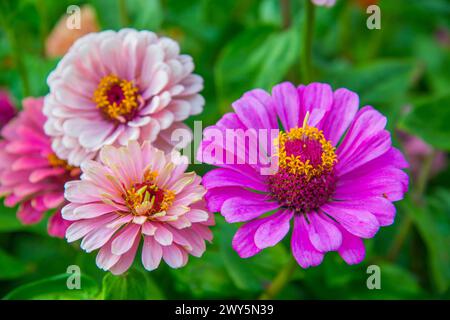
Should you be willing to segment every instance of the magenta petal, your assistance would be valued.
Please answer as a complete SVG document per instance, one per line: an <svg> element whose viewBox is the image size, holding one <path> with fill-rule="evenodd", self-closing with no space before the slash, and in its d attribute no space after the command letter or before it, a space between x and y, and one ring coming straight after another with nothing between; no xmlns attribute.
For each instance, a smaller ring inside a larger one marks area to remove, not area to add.
<svg viewBox="0 0 450 320"><path fill-rule="evenodd" d="M277 202L268 202L265 195L260 195L255 193L251 198L236 197L226 200L223 204L221 209L221 213L225 218L226 221L230 223L247 221L258 217L263 214L276 209L280 206Z"/></svg>
<svg viewBox="0 0 450 320"><path fill-rule="evenodd" d="M226 200L232 197L241 196L245 194L254 194L241 187L223 187L217 188L209 189L205 195L205 199L207 203L208 210L212 212L217 212L221 211L221 208L225 200Z"/></svg>
<svg viewBox="0 0 450 320"><path fill-rule="evenodd" d="M206 189L221 187L232 187L230 186L244 187L256 190L263 191L267 191L267 186L257 175L254 179L240 174L235 171L227 169L223 169L215 169L207 173L203 178L203 184Z"/></svg>
<svg viewBox="0 0 450 320"><path fill-rule="evenodd" d="M349 208L361 210L366 210L372 213L377 219L381 227L391 225L394 221L396 210L395 206L387 199L383 197L357 198L356 197L353 199L349 199L345 201L345 206Z"/></svg>
<svg viewBox="0 0 450 320"><path fill-rule="evenodd" d="M300 86L298 90L300 97L300 103L301 111L298 125L300 128L305 117L307 112L311 113L308 123L311 126L316 126L321 120L325 114L327 110L329 110L332 104L333 98L333 92L330 85L322 83L312 83L306 86Z"/></svg>
<svg viewBox="0 0 450 320"><path fill-rule="evenodd" d="M336 167L340 174L344 174L382 155L390 150L391 146L390 133L384 130L387 120L385 117L371 107L367 106L359 110L346 135L337 150L339 161Z"/></svg>
<svg viewBox="0 0 450 320"><path fill-rule="evenodd" d="M284 82L273 87L272 92L273 99L277 114L281 121L285 130L288 131L292 128L297 127L299 122L300 106L300 102L297 90L293 84L288 82Z"/></svg>
<svg viewBox="0 0 450 320"><path fill-rule="evenodd" d="M316 250L309 240L307 228L306 223L303 216L296 215L294 218L294 227L291 240L292 254L293 252L294 257L301 267L306 268L319 265L323 260L324 254Z"/></svg>
<svg viewBox="0 0 450 320"><path fill-rule="evenodd" d="M234 250L238 253L241 258L247 258L253 256L262 250L256 246L254 238L256 232L260 225L267 221L267 218L264 219L254 220L243 225L239 228L233 238L232 242L232 246Z"/></svg>
<svg viewBox="0 0 450 320"><path fill-rule="evenodd" d="M251 95L245 95L232 104L232 105L236 113L241 121L246 127L258 130L263 129L269 129L276 128L277 124L275 116L269 112L268 108L257 99L256 99Z"/></svg>
<svg viewBox="0 0 450 320"><path fill-rule="evenodd" d="M368 171L365 176L348 175L339 178L336 190L333 196L334 199L340 199L344 200L348 199L374 197L385 197L391 201L397 201L403 199L403 197L408 188L408 177L406 173L391 166L374 171Z"/></svg>
<svg viewBox="0 0 450 320"><path fill-rule="evenodd" d="M332 217L348 231L353 234L360 237L365 238L372 238L377 232L380 226L375 216L366 210L362 210L350 208L345 206L345 203L342 204L334 202L335 203L328 203L322 206L322 210Z"/></svg>
<svg viewBox="0 0 450 320"><path fill-rule="evenodd" d="M342 136L354 118L359 106L359 96L353 92L343 88L340 88L333 93L333 105L322 120L320 127L323 131L326 138L331 141L334 146L336 146Z"/></svg>
<svg viewBox="0 0 450 320"><path fill-rule="evenodd" d="M325 252L337 250L341 245L342 241L342 237L341 233L337 227L332 223L323 218L316 212L312 212L308 214L309 224L306 225L309 237L312 244L318 251Z"/></svg>
<svg viewBox="0 0 450 320"><path fill-rule="evenodd" d="M339 254L346 263L351 265L353 264L357 264L364 260L365 256L365 249L364 244L362 239L348 232L344 228L340 228L342 235L342 244L338 251Z"/></svg>
<svg viewBox="0 0 450 320"><path fill-rule="evenodd" d="M290 221L293 215L292 211L287 210L285 211L281 211L270 216L266 222L259 226L255 234L254 239L255 243L258 248L263 249L267 247L271 247L275 245L283 239L288 232L290 228Z"/></svg>
<svg viewBox="0 0 450 320"><path fill-rule="evenodd" d="M64 238L65 234L66 231L71 222L63 219L61 215L61 211L59 209L56 213L51 216L48 222L48 231L49 235L60 238Z"/></svg>
<svg viewBox="0 0 450 320"><path fill-rule="evenodd" d="M18 209L17 214L18 219L24 224L33 224L39 222L43 217L44 213L45 212L34 209L30 201L21 204Z"/></svg>

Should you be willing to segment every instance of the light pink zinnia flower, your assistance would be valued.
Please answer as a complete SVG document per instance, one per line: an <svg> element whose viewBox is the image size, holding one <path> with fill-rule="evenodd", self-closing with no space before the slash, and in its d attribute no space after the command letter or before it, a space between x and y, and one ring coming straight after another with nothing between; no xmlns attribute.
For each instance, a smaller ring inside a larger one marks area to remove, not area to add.
<svg viewBox="0 0 450 320"><path fill-rule="evenodd" d="M52 150L50 138L45 135L43 127L46 119L42 112L43 98L28 98L23 101L23 111L3 128L1 134L3 138L0 142L0 195L5 196L5 205L13 207L20 203L17 215L21 222L25 224L31 224L39 222L47 211L55 208L55 212L49 221L48 231L51 236L63 237L69 223L61 219L60 210L65 203L64 196L64 183L79 176L79 169L68 165L65 161L58 159Z"/></svg>
<svg viewBox="0 0 450 320"><path fill-rule="evenodd" d="M408 166L401 153L391 145L390 133L385 130L387 119L369 105L359 109L359 98L355 93L343 88L333 91L328 84L317 83L296 87L290 83L283 83L274 87L271 95L259 89L245 93L242 98L233 103L234 113L227 113L215 126L205 129L204 135L212 138L202 142L200 154L205 162L220 166L204 175L203 184L208 191L205 196L209 211L221 212L228 223L245 222L234 236L233 247L242 258L251 257L265 248L273 246L283 239L290 230L290 222L294 220L291 241L292 252L298 263L304 268L320 265L326 252L337 251L348 264L360 263L366 255L362 238L373 238L380 227L393 224L396 209L392 202L402 199L408 187L408 175L400 169ZM248 139L257 142L244 144L230 140L223 141L217 133L221 132L223 137L227 137L227 130L247 135ZM265 159L279 165L271 167L268 176L263 172ZM267 138L262 130L275 130L275 139Z"/></svg>
<svg viewBox="0 0 450 320"><path fill-rule="evenodd" d="M83 163L81 180L67 182L65 196L71 203L62 209L63 218L75 222L67 229L66 238L70 242L83 238L80 246L88 252L98 249L97 264L101 269L109 270L114 274L121 274L131 266L142 237L142 263L147 270L156 270L162 258L171 268L179 268L187 263L189 254L199 257L205 250L205 240L212 241L212 234L208 227L214 224L213 215L205 210L203 196L206 191L201 184L201 178L193 172L185 173L187 166L187 159L176 152L166 155L146 142L141 146L135 141L131 141L127 147L116 148L112 146L105 146L100 153L100 162L89 160Z"/></svg>
<svg viewBox="0 0 450 320"><path fill-rule="evenodd" d="M316 6L321 6L330 7L334 6L336 2L336 0L311 0L313 4L318 5Z"/></svg>
<svg viewBox="0 0 450 320"><path fill-rule="evenodd" d="M191 56L179 54L179 45L173 40L163 37L159 38L153 32L124 29L118 32L110 31L90 34L78 39L48 78L50 92L45 100L44 113L49 117L45 127L46 133L53 137L53 148L58 156L73 165L78 165L87 159L94 159L103 145L126 145L129 140L150 141L166 152L172 148L171 132L182 127L189 134L189 129L181 122L191 115L201 113L205 101L198 93L203 87L203 81L200 76L192 74L194 66ZM191 140L185 139L186 144Z"/></svg>
<svg viewBox="0 0 450 320"><path fill-rule="evenodd" d="M410 168L412 176L417 179L419 176L426 158L433 153L433 148L423 140L419 137L412 135L402 131L398 131L398 135L399 139L403 145L405 154L410 164ZM430 175L434 176L443 170L447 167L447 158L446 153L437 150L432 161L431 170Z"/></svg>
<svg viewBox="0 0 450 320"><path fill-rule="evenodd" d="M83 5L80 10L79 15L79 28L68 28L68 22L70 23L69 19L73 19L73 15L64 14L52 30L48 36L45 43L46 56L53 58L62 56L66 53L76 40L85 35L92 32L96 32L100 30L97 19L97 16L94 8L90 5Z"/></svg>
<svg viewBox="0 0 450 320"><path fill-rule="evenodd" d="M16 110L11 100L10 96L8 92L3 90L0 90L0 129L5 125L15 116L16 112Z"/></svg>

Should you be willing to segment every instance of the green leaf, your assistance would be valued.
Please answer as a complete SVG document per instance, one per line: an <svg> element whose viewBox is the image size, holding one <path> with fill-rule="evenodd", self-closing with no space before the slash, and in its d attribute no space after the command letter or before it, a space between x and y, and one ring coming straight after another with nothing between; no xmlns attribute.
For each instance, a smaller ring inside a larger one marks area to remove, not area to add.
<svg viewBox="0 0 450 320"><path fill-rule="evenodd" d="M255 277L255 273L248 260L244 260L238 256L238 255L232 248L231 244L234 232L236 232L235 227L223 222L219 224L220 229L219 233L221 234L220 241L220 252L226 269L236 287L242 290L257 291L262 290L262 283Z"/></svg>
<svg viewBox="0 0 450 320"><path fill-rule="evenodd" d="M46 95L48 92L48 86L46 80L51 71L55 69L56 66L59 59L55 59L47 60L40 57L36 55L25 55L24 60L25 65L28 73L28 78L30 85L30 95L37 97Z"/></svg>
<svg viewBox="0 0 450 320"><path fill-rule="evenodd" d="M370 64L352 68L347 67L326 71L323 77L324 81L329 82L335 88L344 87L356 92L360 97L361 104L372 104L376 107L379 104L389 103L397 100L405 94L411 83L412 76L416 66L411 61L393 60L382 60Z"/></svg>
<svg viewBox="0 0 450 320"><path fill-rule="evenodd" d="M237 225L232 225L225 222L223 218L216 218L216 222L218 230L216 233L221 235L215 240L219 242L220 252L224 266L230 277L237 288L241 290L260 293L263 289L263 285L269 283L273 279L289 260L287 251L281 242L273 247L265 249L253 257L248 259L242 259L232 247L232 239L237 229Z"/></svg>
<svg viewBox="0 0 450 320"><path fill-rule="evenodd" d="M5 207L2 205L0 205L0 232L10 232L22 230L26 228L26 227L22 225L19 221L16 216L16 212L17 208L13 208Z"/></svg>
<svg viewBox="0 0 450 320"><path fill-rule="evenodd" d="M12 279L20 277L27 273L27 268L26 264L22 262L0 249L0 280L7 279Z"/></svg>
<svg viewBox="0 0 450 320"><path fill-rule="evenodd" d="M150 299L155 300L164 299L164 296L152 279L147 273L137 269L132 269L122 275L116 276L110 273L106 274L103 279L103 287L102 291L104 300L117 300L130 299L139 300Z"/></svg>
<svg viewBox="0 0 450 320"><path fill-rule="evenodd" d="M447 94L427 100L417 104L412 110L400 123L400 127L411 134L419 136L428 143L439 149L450 150L450 129L449 125L450 119L450 92L447 92Z"/></svg>
<svg viewBox="0 0 450 320"><path fill-rule="evenodd" d="M9 300L22 300L35 299L40 300L67 299L90 299L94 298L98 291L98 285L93 279L86 275L82 274L80 279L81 289L68 289L67 282L73 274L65 273L20 286L16 288L5 296L4 299Z"/></svg>
<svg viewBox="0 0 450 320"><path fill-rule="evenodd" d="M244 92L254 88L260 88L268 90L274 85L282 80L297 58L299 50L299 36L297 28L293 27L289 30L283 31L277 31L272 27L264 26L253 29L244 32L229 42L221 53L215 68L215 74L216 86L221 102L221 109L224 111L228 110L230 104L235 100L241 96Z"/></svg>
<svg viewBox="0 0 450 320"><path fill-rule="evenodd" d="M433 285L439 293L443 293L448 290L450 283L450 257L448 248L450 247L450 191L441 189L428 199L428 206L422 207L415 206L409 201L405 201L401 204L405 206L407 213L411 216L418 231L425 243L427 248L428 261L428 265L431 269L431 277Z"/></svg>
<svg viewBox="0 0 450 320"><path fill-rule="evenodd" d="M380 282L381 288L369 290L366 285L367 278L372 274L364 274L364 280L359 284L361 284L359 293L351 292L349 298L356 299L416 299L423 296L424 293L419 285L418 280L412 273L398 265L387 263L379 263L380 271Z"/></svg>
<svg viewBox="0 0 450 320"><path fill-rule="evenodd" d="M159 0L154 0L150 1L146 0L128 0L126 2L128 11L130 17L131 27L135 28L139 30L146 29L146 30L157 31L160 27L163 21L164 13L163 15L161 4Z"/></svg>

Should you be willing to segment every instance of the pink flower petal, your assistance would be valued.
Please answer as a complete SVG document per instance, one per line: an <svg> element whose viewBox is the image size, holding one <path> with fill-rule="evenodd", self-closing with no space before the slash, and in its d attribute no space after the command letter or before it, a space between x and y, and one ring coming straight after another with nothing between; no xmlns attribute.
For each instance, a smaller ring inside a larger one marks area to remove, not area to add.
<svg viewBox="0 0 450 320"><path fill-rule="evenodd" d="M377 233L380 226L375 216L366 210L359 210L347 207L344 202L342 205L335 202L323 205L321 209L336 220L339 223L348 231L353 234L359 237L366 238L371 238Z"/></svg>
<svg viewBox="0 0 450 320"><path fill-rule="evenodd" d="M156 269L159 265L162 258L163 250L161 246L150 236L146 236L145 238L144 236L144 242L142 250L142 262L145 268L149 271Z"/></svg>
<svg viewBox="0 0 450 320"><path fill-rule="evenodd" d="M163 257L164 261L171 267L174 268L179 268L185 265L185 258L183 257L187 254L175 244L171 244L173 245L162 247L163 253Z"/></svg>
<svg viewBox="0 0 450 320"><path fill-rule="evenodd" d="M294 257L301 267L306 268L319 265L323 260L324 254L316 250L309 240L306 222L302 216L294 216L294 227L291 240L292 254L293 252Z"/></svg>
<svg viewBox="0 0 450 320"><path fill-rule="evenodd" d="M293 215L292 211L287 210L285 211L281 211L270 216L268 220L258 227L254 237L255 244L258 248L263 249L268 247L272 247L282 240L288 232L290 228L290 221Z"/></svg>
<svg viewBox="0 0 450 320"><path fill-rule="evenodd" d="M279 208L281 206L276 202L268 202L266 195L260 195L256 194L251 198L246 198L236 197L228 199L224 202L222 207L221 212L227 222L231 223L236 222L242 222L250 220L258 217L266 213Z"/></svg>
<svg viewBox="0 0 450 320"><path fill-rule="evenodd" d="M140 231L140 226L135 224L129 224L122 229L115 237L111 244L111 249L112 253L117 255L121 255L128 251L132 246L137 236Z"/></svg>
<svg viewBox="0 0 450 320"><path fill-rule="evenodd" d="M341 233L337 227L332 223L322 217L316 212L312 212L308 214L309 223L306 224L306 226L309 237L311 243L318 251L323 252L334 251L338 249L341 245L342 241L342 237Z"/></svg>
<svg viewBox="0 0 450 320"><path fill-rule="evenodd" d="M358 237L353 235L342 228L340 228L342 235L342 244L338 251L339 255L342 257L345 262L351 265L360 263L364 260L365 256L365 249L363 241Z"/></svg>
<svg viewBox="0 0 450 320"><path fill-rule="evenodd" d="M288 82L284 82L273 87L272 94L277 113L282 123L285 130L288 131L292 128L298 127L300 119L300 101L299 96L297 90L293 84Z"/></svg>

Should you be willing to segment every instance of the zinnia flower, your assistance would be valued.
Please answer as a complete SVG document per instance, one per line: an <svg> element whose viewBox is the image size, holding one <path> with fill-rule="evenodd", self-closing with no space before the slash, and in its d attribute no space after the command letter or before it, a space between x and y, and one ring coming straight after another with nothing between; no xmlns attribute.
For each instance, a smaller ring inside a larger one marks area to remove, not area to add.
<svg viewBox="0 0 450 320"><path fill-rule="evenodd" d="M180 55L178 43L168 38L158 38L153 32L124 29L118 32L108 31L93 33L78 39L48 78L50 92L45 100L44 113L49 117L45 127L46 133L53 137L53 148L58 156L73 165L78 165L87 159L95 159L101 147L105 145L126 145L129 140L150 141L159 148L167 151L172 148L171 133L177 129L184 129L189 137L190 130L181 122L191 115L201 113L205 101L198 93L203 87L202 77L192 74L194 66L191 56ZM182 148L189 143L191 139L184 139L184 145L177 145Z"/></svg>
<svg viewBox="0 0 450 320"><path fill-rule="evenodd" d="M185 173L187 166L187 157L182 157L176 151L166 155L146 142L141 146L135 141L131 141L128 146L118 148L106 145L100 152L100 162L89 160L83 163L81 180L67 182L65 196L70 203L62 211L63 218L75 222L67 229L66 238L70 242L83 238L80 247L88 252L98 249L97 264L99 268L110 271L114 274L121 274L131 266L142 238L142 263L147 270L156 269L162 259L173 268L179 268L187 263L189 254L199 257L205 250L205 240L212 241L212 234L208 227L214 224L213 215L205 210L204 195L206 191L201 184L201 178L193 172Z"/></svg>
<svg viewBox="0 0 450 320"><path fill-rule="evenodd" d="M403 146L405 154L409 162L411 175L413 178L418 179L419 176L424 163L427 157L428 157L435 153L432 162L430 173L431 177L436 175L447 167L447 157L445 153L441 151L434 151L432 147L419 137L412 135L402 131L398 131L398 137Z"/></svg>
<svg viewBox="0 0 450 320"><path fill-rule="evenodd" d="M336 0L311 0L314 5L320 6L331 7L335 5Z"/></svg>
<svg viewBox="0 0 450 320"><path fill-rule="evenodd" d="M95 9L89 5L84 5L79 12L79 18L78 22L80 23L79 28L69 28L70 24L69 19L73 19L76 18L72 15L69 16L65 14L58 22L51 32L46 40L45 47L47 57L53 58L62 56L66 53L76 40L85 35L92 32L96 32L100 30L97 20Z"/></svg>
<svg viewBox="0 0 450 320"><path fill-rule="evenodd" d="M10 96L8 92L3 90L0 90L0 129L5 125L15 116L16 112L16 110L11 100Z"/></svg>
<svg viewBox="0 0 450 320"><path fill-rule="evenodd" d="M327 251L337 251L348 264L356 264L363 260L365 253L362 238L372 238L378 231L380 226L393 224L395 213L393 202L401 199L408 188L408 177L401 169L408 166L400 152L391 145L390 133L385 130L386 118L369 105L358 110L359 98L355 93L343 88L333 91L328 84L315 83L297 88L290 83L283 83L274 87L271 95L260 89L252 90L233 103L234 113L228 113L214 126L205 129L204 135L212 138L202 142L200 152L204 162L220 166L205 175L203 183L208 191L205 196L209 210L213 212L221 212L227 222L246 222L233 237L233 247L242 258L250 257L282 240L290 229L290 220L294 220L291 241L292 253L299 264L304 268L319 265ZM218 132L225 136L231 131L246 135L245 139L257 142L245 144L225 141L218 136ZM263 172L265 159L276 164L267 175ZM273 129L277 134L273 140L259 133ZM261 146L260 151L255 157L255 151L248 146ZM273 147L276 152L268 153ZM279 120L283 127L279 128Z"/></svg>
<svg viewBox="0 0 450 320"><path fill-rule="evenodd" d="M33 224L39 222L47 211L55 208L55 212L48 222L48 231L51 236L63 237L69 223L61 218L60 210L65 203L64 196L64 183L79 176L79 169L68 165L64 160L60 160L52 151L50 138L45 135L43 127L46 119L42 112L43 98L28 98L23 101L23 111L3 128L1 134L3 138L0 142L0 195L5 196L5 206L13 207L19 204L17 215L20 221L25 224Z"/></svg>

